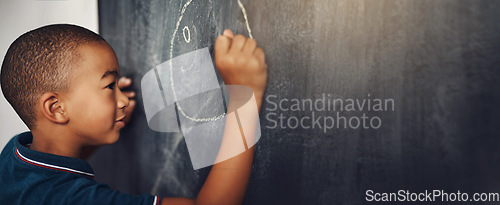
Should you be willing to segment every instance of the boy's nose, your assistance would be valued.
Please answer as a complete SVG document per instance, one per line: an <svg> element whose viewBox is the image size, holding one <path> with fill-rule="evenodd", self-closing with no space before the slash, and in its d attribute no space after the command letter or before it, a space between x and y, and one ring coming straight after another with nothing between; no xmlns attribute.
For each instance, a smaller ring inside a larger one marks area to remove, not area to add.
<svg viewBox="0 0 500 205"><path fill-rule="evenodd" d="M116 97L118 97L117 101L117 105L119 109L126 109L124 108L128 107L129 103L130 102L128 97L126 96L125 95L120 89L116 89L118 90L117 94L118 96Z"/></svg>

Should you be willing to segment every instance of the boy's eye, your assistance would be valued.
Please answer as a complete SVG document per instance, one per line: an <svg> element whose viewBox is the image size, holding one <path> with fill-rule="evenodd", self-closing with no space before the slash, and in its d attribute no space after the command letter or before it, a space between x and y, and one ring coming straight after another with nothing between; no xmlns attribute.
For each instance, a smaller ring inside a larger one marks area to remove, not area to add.
<svg viewBox="0 0 500 205"><path fill-rule="evenodd" d="M112 90L114 90L115 86L116 83L114 82L105 87Z"/></svg>

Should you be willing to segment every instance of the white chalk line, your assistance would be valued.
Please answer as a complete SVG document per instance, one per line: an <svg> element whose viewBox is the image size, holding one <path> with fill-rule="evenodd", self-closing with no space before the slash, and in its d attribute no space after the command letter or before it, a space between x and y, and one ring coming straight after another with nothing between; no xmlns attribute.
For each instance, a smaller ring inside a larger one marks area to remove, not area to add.
<svg viewBox="0 0 500 205"><path fill-rule="evenodd" d="M188 27L186 25L183 29L183 36L186 43L190 43L191 39L190 31ZM188 38L186 38L186 30L188 34Z"/></svg>
<svg viewBox="0 0 500 205"><path fill-rule="evenodd" d="M246 24L246 26L248 31L249 37L253 39L253 37L251 29L249 25L249 23L245 7L243 5L241 2L241 0L237 0L239 6L243 14Z"/></svg>

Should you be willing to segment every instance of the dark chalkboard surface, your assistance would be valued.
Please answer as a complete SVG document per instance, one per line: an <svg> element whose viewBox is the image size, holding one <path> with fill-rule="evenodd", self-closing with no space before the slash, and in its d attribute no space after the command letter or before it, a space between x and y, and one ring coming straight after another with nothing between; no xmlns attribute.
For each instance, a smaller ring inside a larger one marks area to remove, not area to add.
<svg viewBox="0 0 500 205"><path fill-rule="evenodd" d="M266 53L269 73L268 88L261 112L261 139L257 144L251 177L244 204L365 204L366 191L383 192L396 192L401 189L416 192L435 189L447 192L477 192L500 192L500 136L498 128L500 124L500 1L492 0L463 1L459 0L426 1L422 0L285 0L247 0L242 2L245 6L253 36ZM100 33L115 50L119 60L122 74L133 78L138 104L133 120L116 144L101 148L90 160L96 172L96 179L122 191L135 194L148 193L169 196L196 197L211 167L193 170L182 134L155 132L148 127L141 98L140 80L146 72L171 58L200 48L209 47L212 55L215 38L226 28L248 35L244 18L237 1L209 0L133 1L132 0L99 1ZM174 32L183 9L185 10L175 36ZM186 43L186 33L189 28L190 43Z"/></svg>

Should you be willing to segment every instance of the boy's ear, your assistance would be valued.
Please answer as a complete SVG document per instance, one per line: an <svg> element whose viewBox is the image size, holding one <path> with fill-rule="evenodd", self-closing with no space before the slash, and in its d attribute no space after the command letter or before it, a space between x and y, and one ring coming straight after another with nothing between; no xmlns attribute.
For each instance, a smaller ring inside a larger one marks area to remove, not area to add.
<svg viewBox="0 0 500 205"><path fill-rule="evenodd" d="M44 117L51 121L55 123L62 124L66 124L69 120L69 118L66 112L63 104L58 97L59 97L56 93L50 92L48 92L43 94L40 98L39 102L41 103L41 107L42 111Z"/></svg>

